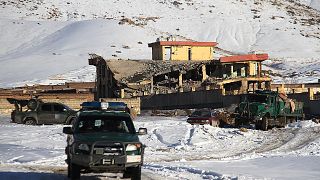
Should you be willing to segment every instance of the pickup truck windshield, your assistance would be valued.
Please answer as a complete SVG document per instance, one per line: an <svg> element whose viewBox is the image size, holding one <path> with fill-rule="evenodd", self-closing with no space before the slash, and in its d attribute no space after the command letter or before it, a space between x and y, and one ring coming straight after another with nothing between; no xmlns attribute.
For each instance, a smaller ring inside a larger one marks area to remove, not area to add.
<svg viewBox="0 0 320 180"><path fill-rule="evenodd" d="M79 117L79 121L76 125L76 131L79 133L101 132L113 132L124 133L128 133L132 134L135 133L135 130L131 119L127 117L104 116L103 116L82 116L84 117Z"/></svg>

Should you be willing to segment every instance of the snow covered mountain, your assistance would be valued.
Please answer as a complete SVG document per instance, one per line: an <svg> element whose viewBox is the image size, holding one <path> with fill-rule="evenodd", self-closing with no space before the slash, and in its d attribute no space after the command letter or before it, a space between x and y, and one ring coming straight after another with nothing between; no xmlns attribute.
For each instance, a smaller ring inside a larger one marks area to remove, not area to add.
<svg viewBox="0 0 320 180"><path fill-rule="evenodd" d="M274 77L276 82L291 82L294 78L296 82L315 82L320 76L320 11L319 0L214 0L141 0L113 1L97 0L93 1L83 0L18 0L6 1L0 0L0 87L6 87L22 85L28 83L58 83L62 81L79 81L94 80L95 68L87 66L88 53L96 53L106 58L139 59L151 59L151 49L146 45L160 36L174 35L181 39L187 39L199 41L215 41L219 43L218 47L234 53L263 52L269 53L272 60L266 63L266 67L282 75ZM218 51L218 56L224 55L224 51Z"/></svg>
<svg viewBox="0 0 320 180"><path fill-rule="evenodd" d="M320 10L320 1L318 0L295 0L299 3L301 3L311 7L317 10Z"/></svg>

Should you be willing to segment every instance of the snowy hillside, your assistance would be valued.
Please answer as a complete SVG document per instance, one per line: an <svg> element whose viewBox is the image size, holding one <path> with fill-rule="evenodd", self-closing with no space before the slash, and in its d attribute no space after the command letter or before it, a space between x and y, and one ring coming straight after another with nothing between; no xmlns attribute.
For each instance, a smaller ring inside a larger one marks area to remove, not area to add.
<svg viewBox="0 0 320 180"><path fill-rule="evenodd" d="M160 36L175 35L179 38L200 41L215 41L219 43L218 47L234 53L267 52L276 63L270 62L267 67L285 76L293 73L291 69L287 69L286 65L298 65L301 69L295 70L294 74L300 74L304 75L310 73L309 66L320 68L320 35L319 8L318 0L302 0L294 2L287 0L198 0L150 0L110 1L98 0L94 1L62 0L20 0L18 1L0 1L0 44L0 87L4 87L22 85L26 83L51 83L58 79L65 81L73 81L94 80L94 67L88 67L88 53L96 53L106 58L139 59L151 59L151 49L146 45ZM320 78L320 71L314 71L312 77L301 78L298 82L307 80L313 82ZM288 81L282 77L276 77L278 81ZM224 52L217 52L220 57ZM277 68L281 66L285 68Z"/></svg>
<svg viewBox="0 0 320 180"><path fill-rule="evenodd" d="M320 11L320 1L318 0L295 0L298 2L304 4L313 8Z"/></svg>

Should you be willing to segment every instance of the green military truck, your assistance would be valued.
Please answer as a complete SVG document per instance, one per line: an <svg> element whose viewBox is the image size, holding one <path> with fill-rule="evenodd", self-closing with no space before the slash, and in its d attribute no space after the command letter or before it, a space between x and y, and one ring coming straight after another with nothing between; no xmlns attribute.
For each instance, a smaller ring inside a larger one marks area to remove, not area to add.
<svg viewBox="0 0 320 180"><path fill-rule="evenodd" d="M283 127L287 124L295 121L304 118L303 107L303 103L288 98L285 94L273 91L265 90L258 90L252 93L245 94L241 96L241 101L235 111L235 123L237 127L244 125L254 124L257 129L263 130L267 130L273 127Z"/></svg>
<svg viewBox="0 0 320 180"><path fill-rule="evenodd" d="M96 172L123 173L123 178L130 178L133 180L141 180L141 168L143 161L144 150L145 146L139 140L138 135L143 135L147 133L147 128L139 128L139 132L136 132L132 119L129 113L117 103L85 102L81 111L78 111L76 119L71 127L63 127L63 133L68 134L67 141L67 145L65 150L67 157L66 162L68 165L68 177L72 179L79 179L81 173Z"/></svg>

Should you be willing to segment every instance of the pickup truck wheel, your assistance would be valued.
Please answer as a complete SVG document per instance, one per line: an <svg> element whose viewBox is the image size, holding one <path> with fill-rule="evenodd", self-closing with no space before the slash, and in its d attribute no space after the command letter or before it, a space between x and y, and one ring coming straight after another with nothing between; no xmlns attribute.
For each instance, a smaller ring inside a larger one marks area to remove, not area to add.
<svg viewBox="0 0 320 180"><path fill-rule="evenodd" d="M68 164L67 171L67 177L70 178L71 178L71 166L72 165Z"/></svg>
<svg viewBox="0 0 320 180"><path fill-rule="evenodd" d="M70 168L70 176L71 180L79 180L80 178L80 167L78 165L71 163L69 163L68 168Z"/></svg>
<svg viewBox="0 0 320 180"><path fill-rule="evenodd" d="M262 130L262 128L261 121L259 121L255 123L255 129L258 130Z"/></svg>
<svg viewBox="0 0 320 180"><path fill-rule="evenodd" d="M123 178L131 178L131 180L141 180L141 167L140 165L137 167L131 167L127 168L123 174Z"/></svg>
<svg viewBox="0 0 320 180"><path fill-rule="evenodd" d="M35 119L31 118L27 118L25 121L25 124L28 125L36 125L36 123Z"/></svg>
<svg viewBox="0 0 320 180"><path fill-rule="evenodd" d="M74 117L70 118L70 120L65 124L69 125L73 125L73 124L76 119L77 118Z"/></svg>
<svg viewBox="0 0 320 180"><path fill-rule="evenodd" d="M67 177L70 178L71 176L71 167L69 155L67 155L67 160L66 161L68 166L67 167Z"/></svg>

